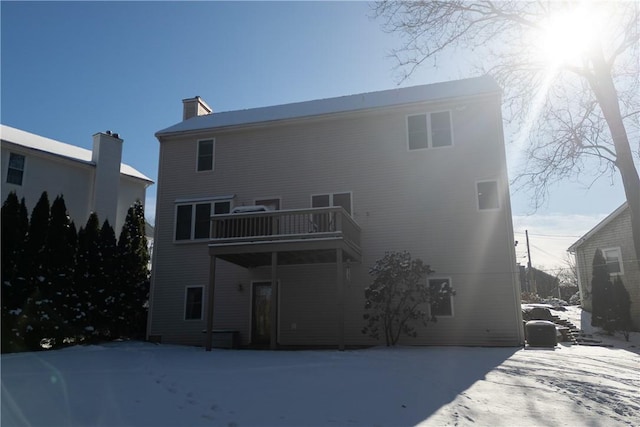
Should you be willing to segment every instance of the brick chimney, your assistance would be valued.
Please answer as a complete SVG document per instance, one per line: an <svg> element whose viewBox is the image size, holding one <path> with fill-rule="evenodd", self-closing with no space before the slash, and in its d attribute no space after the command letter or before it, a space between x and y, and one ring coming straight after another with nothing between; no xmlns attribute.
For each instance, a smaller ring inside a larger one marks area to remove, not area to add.
<svg viewBox="0 0 640 427"><path fill-rule="evenodd" d="M212 114L212 110L209 106L203 99L196 95L194 98L183 99L183 121L197 116Z"/></svg>
<svg viewBox="0 0 640 427"><path fill-rule="evenodd" d="M93 135L93 139L92 162L96 164L96 169L94 179L93 196L91 206L91 211L96 212L101 223L107 219L112 226L116 228L118 200L118 195L120 180L120 171L123 140L119 138L119 134L107 131L104 133L100 132Z"/></svg>

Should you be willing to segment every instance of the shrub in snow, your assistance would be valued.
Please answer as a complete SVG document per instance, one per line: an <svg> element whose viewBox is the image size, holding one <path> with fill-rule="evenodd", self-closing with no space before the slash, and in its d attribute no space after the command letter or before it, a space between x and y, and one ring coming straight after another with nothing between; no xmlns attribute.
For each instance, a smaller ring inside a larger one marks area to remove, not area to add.
<svg viewBox="0 0 640 427"><path fill-rule="evenodd" d="M451 295L456 294L446 281L439 287L431 287L427 285L426 277L434 271L420 259L412 259L411 254L406 251L386 253L384 257L376 262L369 272L374 278L373 282L365 289L365 312L363 316L367 323L361 332L375 339L379 339L384 335L386 345L391 346L396 344L402 334L413 337L417 337L416 322L426 325L428 321L436 321L436 317L429 313L429 305L438 303Z"/></svg>
<svg viewBox="0 0 640 427"><path fill-rule="evenodd" d="M601 250L597 248L592 263L592 279L591 283L592 295L592 326L603 326L606 322L607 309L610 305L611 291L611 285L609 272L606 265L606 261Z"/></svg>

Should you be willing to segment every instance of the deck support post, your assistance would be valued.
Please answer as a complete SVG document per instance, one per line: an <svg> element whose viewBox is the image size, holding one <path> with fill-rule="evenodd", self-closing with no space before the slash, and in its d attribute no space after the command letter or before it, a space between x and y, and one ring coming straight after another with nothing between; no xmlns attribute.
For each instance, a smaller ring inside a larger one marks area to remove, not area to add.
<svg viewBox="0 0 640 427"><path fill-rule="evenodd" d="M278 300L278 285L277 276L278 252L271 252L271 287L272 291L271 295L270 318L270 325L271 329L270 334L270 349L274 351L277 347L277 341L278 326L277 322Z"/></svg>
<svg viewBox="0 0 640 427"><path fill-rule="evenodd" d="M338 347L341 352L345 349L344 326L344 282L343 259L343 248L336 248L336 271L337 299L338 321Z"/></svg>
<svg viewBox="0 0 640 427"><path fill-rule="evenodd" d="M215 281L215 276L216 256L210 256L209 277L209 286L207 294L207 323L206 328L205 351L211 351L213 342L213 327L214 305Z"/></svg>

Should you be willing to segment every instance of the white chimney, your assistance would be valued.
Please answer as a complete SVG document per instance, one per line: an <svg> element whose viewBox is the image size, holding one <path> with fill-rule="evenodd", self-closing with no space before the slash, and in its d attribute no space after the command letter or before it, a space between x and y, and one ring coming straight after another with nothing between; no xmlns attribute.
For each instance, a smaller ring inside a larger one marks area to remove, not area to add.
<svg viewBox="0 0 640 427"><path fill-rule="evenodd" d="M119 138L119 134L108 131L105 133L96 133L93 137L93 142L92 161L96 166L94 181L93 196L91 211L98 213L101 225L107 218L112 226L116 227L118 200L118 194L120 179L120 170L123 140Z"/></svg>
<svg viewBox="0 0 640 427"><path fill-rule="evenodd" d="M203 115L207 115L212 113L212 109L203 99L196 95L194 98L183 99L183 121L194 117Z"/></svg>

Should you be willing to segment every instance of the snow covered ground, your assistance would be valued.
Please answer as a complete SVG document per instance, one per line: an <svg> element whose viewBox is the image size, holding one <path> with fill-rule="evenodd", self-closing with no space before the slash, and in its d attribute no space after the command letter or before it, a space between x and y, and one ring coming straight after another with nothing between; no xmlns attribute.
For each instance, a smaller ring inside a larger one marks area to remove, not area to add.
<svg viewBox="0 0 640 427"><path fill-rule="evenodd" d="M640 424L640 334L636 333L629 344L619 337L597 337L613 347L591 347L562 344L552 349L432 347L377 348L353 351L281 351L215 350L208 353L199 348L132 342L76 347L56 351L3 355L1 359L2 379L1 426L377 426L465 426L636 426ZM572 309L564 314L580 324L580 310Z"/></svg>

